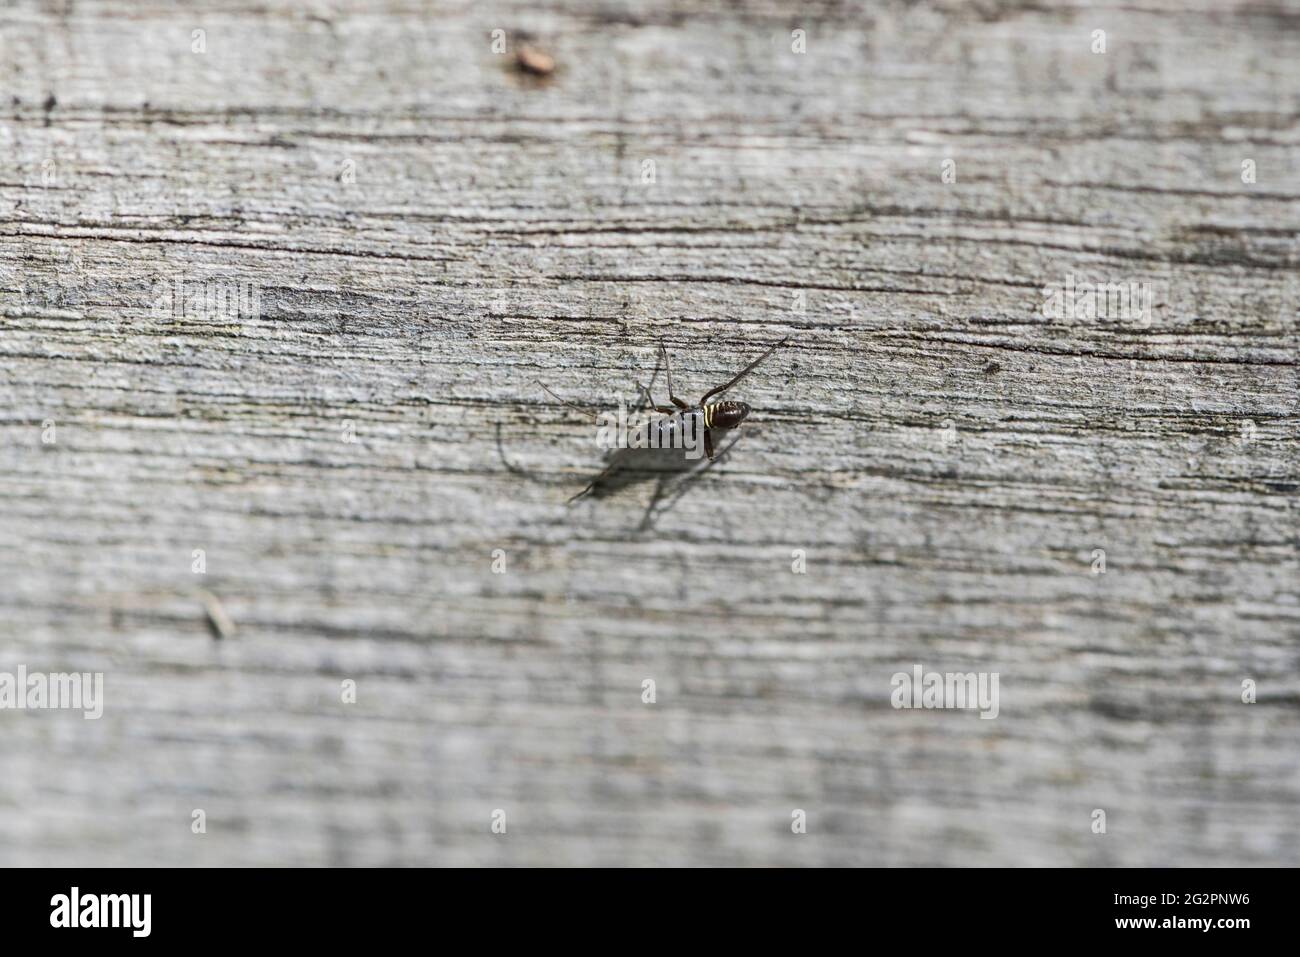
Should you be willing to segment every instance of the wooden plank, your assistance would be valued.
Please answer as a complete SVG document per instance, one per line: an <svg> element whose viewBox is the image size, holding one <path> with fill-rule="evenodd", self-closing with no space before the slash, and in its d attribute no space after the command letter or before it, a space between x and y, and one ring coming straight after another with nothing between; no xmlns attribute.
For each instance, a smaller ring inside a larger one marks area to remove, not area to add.
<svg viewBox="0 0 1300 957"><path fill-rule="evenodd" d="M105 0L65 7L22 1L0 10L0 251L0 670L105 672L105 714L0 711L0 864L928 864L1175 865L1300 863L1300 694L1296 432L1299 11L1294 4L705 4L442 4L435 15L398 2L171 6ZM602 468L593 425L535 385L592 409L634 396L666 342L678 391L692 401L783 336L791 340L734 392L756 408L735 447L709 469L670 481L646 520L655 482L567 503ZM891 677L913 670L999 673L999 715L891 707ZM1120 317L1044 316L1045 290L1071 283L1149 283L1151 308ZM180 288L245 295L246 312L178 314L166 298ZM525 38L557 60L550 78L521 75L511 54ZM210 598L231 624L214 639ZM791 834L792 810L807 811L808 833Z"/></svg>

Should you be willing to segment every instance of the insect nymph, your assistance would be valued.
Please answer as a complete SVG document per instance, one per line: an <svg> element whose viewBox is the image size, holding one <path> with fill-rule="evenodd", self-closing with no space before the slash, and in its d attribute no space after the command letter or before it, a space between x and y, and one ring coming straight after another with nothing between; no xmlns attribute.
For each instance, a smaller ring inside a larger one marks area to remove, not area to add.
<svg viewBox="0 0 1300 957"><path fill-rule="evenodd" d="M660 343L659 358L667 374L669 405L654 404L651 394L659 368L658 362L648 388L639 387L643 407L662 415L626 430L624 420L603 426L597 442L605 448L615 450L604 470L570 501L590 495L600 498L643 480L656 480L657 488L646 517L672 475L689 472L701 455L700 446L711 461L715 458L715 435L737 428L749 415L751 408L747 403L733 400L710 401L736 384L788 340L784 339L774 345L725 383L710 390L693 406L675 395L665 347ZM573 406L543 385L547 392L567 405ZM615 419L612 413L606 413L607 422L613 423Z"/></svg>
<svg viewBox="0 0 1300 957"><path fill-rule="evenodd" d="M715 454L713 431L727 431L738 427L750 413L751 408L746 402L730 400L712 402L708 401L729 389L751 372L787 340L783 339L765 352L727 382L710 390L693 406L676 396L673 391L671 371L666 350L662 343L659 348L667 379L668 397L672 405L668 406L654 404L647 389L645 395L652 408L668 417L649 424L651 428L659 431L657 447L681 447L680 442L673 441L675 432L702 434L705 453L711 461Z"/></svg>

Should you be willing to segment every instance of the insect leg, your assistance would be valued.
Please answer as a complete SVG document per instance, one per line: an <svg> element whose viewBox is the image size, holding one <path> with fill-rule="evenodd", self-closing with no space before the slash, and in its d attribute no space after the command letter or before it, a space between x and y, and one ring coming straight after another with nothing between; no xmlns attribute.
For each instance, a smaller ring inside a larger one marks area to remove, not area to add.
<svg viewBox="0 0 1300 957"><path fill-rule="evenodd" d="M714 388L704 395L699 404L701 406L705 405L709 398L730 388L747 375L770 355L773 351L788 342L788 336L770 348L724 385Z"/></svg>
<svg viewBox="0 0 1300 957"><path fill-rule="evenodd" d="M647 406L654 407L654 404L651 393L653 389L659 373L659 364L658 357L656 357L656 363L648 387L636 386L641 395L641 399L636 411L638 411Z"/></svg>
<svg viewBox="0 0 1300 957"><path fill-rule="evenodd" d="M641 393L642 397L638 410L647 405L657 413L674 414L679 410L676 407L660 405L654 402L650 390L653 386L655 378L657 378L659 367L659 362L657 358L654 375L652 376L650 388L645 388L637 386ZM671 384L669 390L671 395Z"/></svg>
<svg viewBox="0 0 1300 957"><path fill-rule="evenodd" d="M594 419L598 419L597 415L569 401L564 399L555 393L544 384L537 380L537 384L558 401L565 405Z"/></svg>
<svg viewBox="0 0 1300 957"><path fill-rule="evenodd" d="M662 340L660 340L659 347L660 354L663 360L667 378L667 385L670 402L678 409L683 410L691 408L686 402L677 398L673 392L671 377L671 371L666 350ZM660 409L661 412L665 410Z"/></svg>
<svg viewBox="0 0 1300 957"><path fill-rule="evenodd" d="M647 405L657 413L674 414L679 410L675 407L671 406L662 406L655 403L652 398L648 389L639 387L642 394L642 401L638 407L638 411L642 407Z"/></svg>

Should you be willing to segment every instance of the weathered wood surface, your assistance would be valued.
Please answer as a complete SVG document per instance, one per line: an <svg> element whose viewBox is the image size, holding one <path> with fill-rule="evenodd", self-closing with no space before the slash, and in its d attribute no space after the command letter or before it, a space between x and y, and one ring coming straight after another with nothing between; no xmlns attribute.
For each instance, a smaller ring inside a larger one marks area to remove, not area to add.
<svg viewBox="0 0 1300 957"><path fill-rule="evenodd" d="M1297 596L1297 237L1300 230L1300 7L1293 3L772 3L356 3L172 4L11 2L0 11L0 290L0 669L105 671L106 714L0 711L0 864L1300 864L1300 600ZM594 407L648 379L659 337L670 347L679 392L692 399L784 335L793 339L735 393L757 408L727 459L669 494L641 528L652 485L566 505L600 467L593 426L533 384ZM1000 673L1000 715L893 709L890 677L913 668ZM1153 282L1160 293L1150 322L1043 318L1043 287L1086 280ZM236 322L155 314L156 281L254 284L261 314ZM493 29L531 38L559 63L549 80L523 77L491 49ZM238 631L214 641L197 588L215 595ZM794 808L808 812L808 834L790 833ZM1090 832L1093 809L1107 810L1108 834Z"/></svg>

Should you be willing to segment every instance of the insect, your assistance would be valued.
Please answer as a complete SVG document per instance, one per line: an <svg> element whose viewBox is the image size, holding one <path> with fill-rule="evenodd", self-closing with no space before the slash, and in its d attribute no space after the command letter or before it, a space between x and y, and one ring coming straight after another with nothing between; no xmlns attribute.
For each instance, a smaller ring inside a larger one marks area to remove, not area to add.
<svg viewBox="0 0 1300 957"><path fill-rule="evenodd" d="M676 396L673 390L671 372L666 349L661 341L659 351L665 369L670 406L655 405L646 390L646 396L655 411L668 416L650 424L660 432L658 448L682 447L672 440L672 433L680 431L702 434L705 453L711 461L715 456L713 432L730 430L738 427L750 413L751 408L746 402L729 400L710 402L710 399L728 390L753 370L789 339L783 339L765 352L727 382L710 390L693 406Z"/></svg>
<svg viewBox="0 0 1300 957"><path fill-rule="evenodd" d="M775 344L725 383L709 390L693 405L677 397L674 391L666 347L660 342L659 359L666 372L669 406L654 403L651 392L658 374L659 362L648 388L640 388L644 404L663 417L646 422L626 436L604 470L570 501L576 500L590 494L600 498L640 480L658 479L657 500L670 474L689 471L700 454L700 442L711 463L716 457L715 435L738 428L752 410L746 402L729 400L711 401L738 383L787 341L788 337ZM567 405L573 406L542 385L555 398Z"/></svg>

